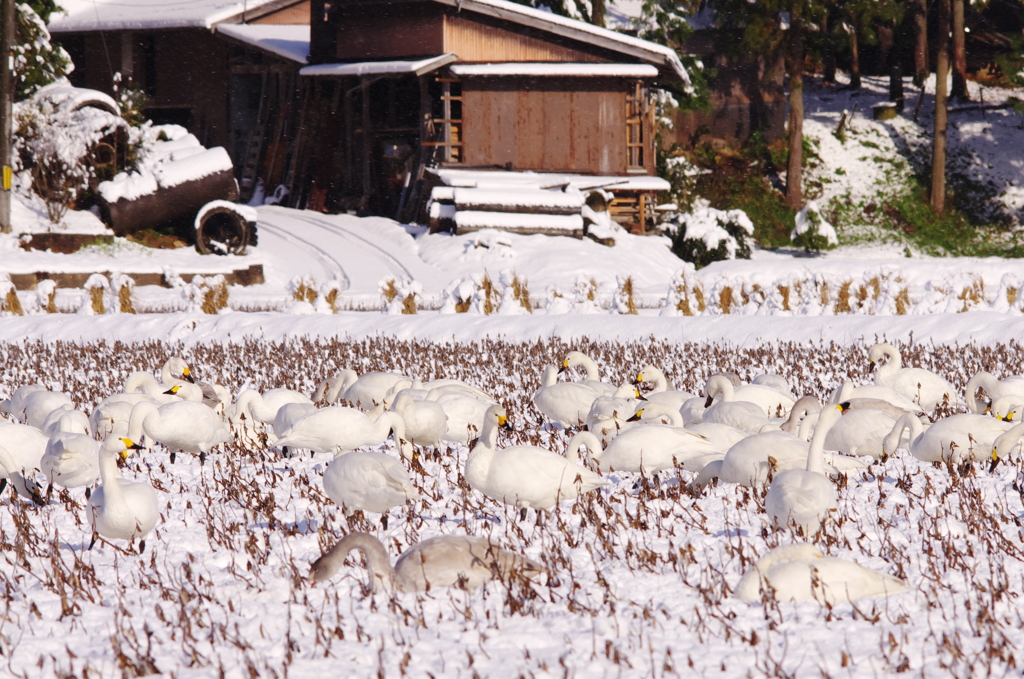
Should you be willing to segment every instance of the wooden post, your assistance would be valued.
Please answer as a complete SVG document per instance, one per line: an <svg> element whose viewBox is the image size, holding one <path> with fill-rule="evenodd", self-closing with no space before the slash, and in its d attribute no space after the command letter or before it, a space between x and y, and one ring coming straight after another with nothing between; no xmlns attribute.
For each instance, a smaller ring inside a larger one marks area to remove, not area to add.
<svg viewBox="0 0 1024 679"><path fill-rule="evenodd" d="M13 128L12 123L15 80L13 73L13 56L11 51L15 43L15 35L16 17L14 0L2 0L2 11L0 11L0 57L3 61L0 71L0 123L0 232L8 233L12 231L11 212L13 171L11 164Z"/></svg>
<svg viewBox="0 0 1024 679"><path fill-rule="evenodd" d="M950 0L938 0L939 40L937 47L935 109L933 140L933 155L930 204L934 212L941 214L945 207L945 171L947 112L947 79L949 71L949 52Z"/></svg>
<svg viewBox="0 0 1024 679"><path fill-rule="evenodd" d="M367 80L364 76L361 81L362 111L363 153L363 192L361 200L361 206L365 208L368 203L372 187L371 182L371 161L372 143L370 133L370 105L369 96L370 88Z"/></svg>

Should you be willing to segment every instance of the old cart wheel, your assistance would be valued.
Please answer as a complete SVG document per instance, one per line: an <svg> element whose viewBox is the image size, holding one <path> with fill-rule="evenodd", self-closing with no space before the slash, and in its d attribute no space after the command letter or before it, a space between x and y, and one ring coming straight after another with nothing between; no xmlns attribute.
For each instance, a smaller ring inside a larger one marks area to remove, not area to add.
<svg viewBox="0 0 1024 679"><path fill-rule="evenodd" d="M240 255L244 253L249 241L249 226L246 220L236 211L226 207L217 207L209 210L205 213L196 228L196 249L203 254L217 254L221 255L232 254Z"/></svg>

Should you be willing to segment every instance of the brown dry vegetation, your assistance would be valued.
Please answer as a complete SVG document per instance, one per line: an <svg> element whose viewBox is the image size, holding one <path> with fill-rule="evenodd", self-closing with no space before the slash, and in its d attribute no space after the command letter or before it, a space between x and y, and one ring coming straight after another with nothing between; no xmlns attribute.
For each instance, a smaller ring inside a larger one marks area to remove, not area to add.
<svg viewBox="0 0 1024 679"><path fill-rule="evenodd" d="M884 675L1008 675L1024 665L1022 504L1017 479L1024 471L1016 457L989 474L985 468L947 469L900 455L839 483L840 518L818 543L826 551L908 579L911 593L849 605L750 605L731 598L731 588L759 554L791 537L762 530L762 495L742 487L718 486L693 497L671 472L656 481L619 474L611 488L520 522L517 512L468 490L461 474L466 448L454 445L424 456L412 475L424 498L393 514L390 530L358 514L348 518L324 497L320 477L326 457L282 459L267 447L230 445L212 456L204 468L189 458L172 465L161 447L132 458L123 474L148 479L161 491L162 517L141 558L121 543L84 550L87 534L81 492L61 492L46 508L6 497L0 516L0 587L5 593L0 625L4 670L18 676L141 676L147 674L255 676L321 675L396 676L664 676L845 676L864 666ZM89 407L139 369L154 370L171 354L183 353L200 379L219 382L230 389L288 387L310 392L318 381L345 367L465 379L499 397L517 429L500 444L533 443L564 451L566 435L538 427L542 419L529 402L543 365L560 362L571 348L589 353L612 382L624 380L646 363L659 364L678 387L693 390L712 372L734 371L746 378L767 370L785 375L797 393L823 394L845 376L866 380L865 348L823 343L781 343L742 350L700 343L551 341L442 344L376 338L352 342L298 339L281 344L249 339L227 345L21 343L0 345L0 398L21 385L41 381ZM450 590L403 596L369 595L358 556L334 580L314 588L304 580L309 562L346 532L358 529L384 536L391 556L427 536L443 533L487 535L542 562L550 573L529 584L495 585L471 594ZM1013 341L1005 346L903 346L905 363L938 370L960 389L977 370L1024 374L1024 351Z"/></svg>

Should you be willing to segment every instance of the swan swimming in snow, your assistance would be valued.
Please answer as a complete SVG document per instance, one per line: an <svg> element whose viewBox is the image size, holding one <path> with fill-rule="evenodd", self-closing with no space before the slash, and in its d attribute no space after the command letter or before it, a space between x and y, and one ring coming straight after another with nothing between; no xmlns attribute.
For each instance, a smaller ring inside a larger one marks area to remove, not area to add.
<svg viewBox="0 0 1024 679"><path fill-rule="evenodd" d="M312 564L309 578L316 582L327 580L339 571L348 553L353 550L363 551L371 577L372 591L388 590L402 592L422 591L437 588L462 586L469 590L480 586L493 579L508 582L518 576L533 577L544 571L541 565L517 553L499 547L485 538L468 536L447 535L430 538L408 548L392 567L386 550L379 540L366 533L355 532L347 535Z"/></svg>
<svg viewBox="0 0 1024 679"><path fill-rule="evenodd" d="M850 561L826 556L812 544L801 542L775 548L759 561L747 572L736 586L735 596L745 601L758 602L766 595L780 602L816 601L830 605L870 597L901 593L907 590L906 582L887 574L877 572Z"/></svg>

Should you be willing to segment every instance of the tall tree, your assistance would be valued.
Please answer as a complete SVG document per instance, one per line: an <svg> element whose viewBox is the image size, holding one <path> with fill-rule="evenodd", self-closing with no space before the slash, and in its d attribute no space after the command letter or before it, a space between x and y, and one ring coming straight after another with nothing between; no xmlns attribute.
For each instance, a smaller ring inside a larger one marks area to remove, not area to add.
<svg viewBox="0 0 1024 679"><path fill-rule="evenodd" d="M941 214L945 209L945 170L947 115L947 80L949 72L949 61L950 0L936 0L938 4L938 36L936 70L936 82L931 189L930 203L934 212Z"/></svg>
<svg viewBox="0 0 1024 679"><path fill-rule="evenodd" d="M914 76L914 85L922 88L930 72L928 53L927 23L928 7L928 0L910 0L915 31L914 58L915 69Z"/></svg>
<svg viewBox="0 0 1024 679"><path fill-rule="evenodd" d="M789 71L790 107L788 123L789 133L789 154L787 167L786 200L788 206L794 210L800 210L803 206L802 192L803 134L804 107L803 94L804 41L803 36L803 22L801 1L792 2L789 32Z"/></svg>
<svg viewBox="0 0 1024 679"><path fill-rule="evenodd" d="M953 78L951 96L954 100L965 101L970 99L967 87L967 72L965 39L966 35L965 26L965 9L964 0L952 0L952 34L951 38L952 46L952 64Z"/></svg>

